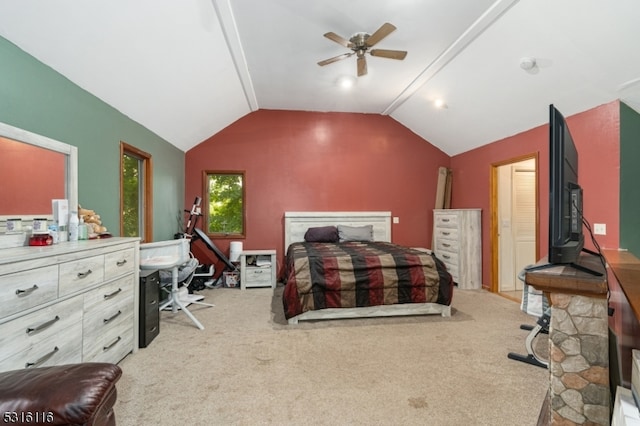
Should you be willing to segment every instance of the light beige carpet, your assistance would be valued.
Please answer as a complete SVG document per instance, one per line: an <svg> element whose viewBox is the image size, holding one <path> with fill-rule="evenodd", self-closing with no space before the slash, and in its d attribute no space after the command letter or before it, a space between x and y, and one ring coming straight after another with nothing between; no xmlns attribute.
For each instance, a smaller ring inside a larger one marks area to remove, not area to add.
<svg viewBox="0 0 640 426"><path fill-rule="evenodd" d="M524 343L527 332L519 329L521 323L534 324L536 319L521 312L518 304L482 290L455 291L453 303L454 313L450 319L437 316L324 321L288 326L283 323L278 301L271 288L242 290L235 289L213 289L200 292L215 308L193 307L192 311L206 328L199 331L184 314L161 313L161 333L150 345L121 361L123 376L118 384L118 401L115 406L117 421L120 426L135 425L535 425L548 387L549 375L547 370L507 359L507 352L525 352Z"/></svg>

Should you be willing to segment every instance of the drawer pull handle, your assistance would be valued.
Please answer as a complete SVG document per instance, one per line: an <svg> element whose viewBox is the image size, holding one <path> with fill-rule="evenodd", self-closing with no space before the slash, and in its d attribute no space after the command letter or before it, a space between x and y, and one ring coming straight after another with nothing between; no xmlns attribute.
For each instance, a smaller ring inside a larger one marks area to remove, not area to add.
<svg viewBox="0 0 640 426"><path fill-rule="evenodd" d="M451 247L451 245L447 243L443 243L441 244L445 247Z"/></svg>
<svg viewBox="0 0 640 426"><path fill-rule="evenodd" d="M450 220L451 219L443 218L442 217L442 222L449 222Z"/></svg>
<svg viewBox="0 0 640 426"><path fill-rule="evenodd" d="M443 230L442 234L446 236L450 235L450 232L444 232Z"/></svg>
<svg viewBox="0 0 640 426"><path fill-rule="evenodd" d="M19 296L25 296L30 294L39 288L38 286L34 284L32 287L24 290L22 289L17 289L15 293Z"/></svg>
<svg viewBox="0 0 640 426"><path fill-rule="evenodd" d="M52 351L46 354L34 362L28 362L25 364L25 368L29 368L36 367L42 364L52 357L55 353L59 351L59 349L56 345Z"/></svg>
<svg viewBox="0 0 640 426"><path fill-rule="evenodd" d="M107 351L116 345L122 338L119 335L112 343L108 345L103 347L103 351Z"/></svg>
<svg viewBox="0 0 640 426"><path fill-rule="evenodd" d="M35 333L43 330L51 326L56 322L60 320L60 317L56 315L55 318L52 319L42 324L35 327L33 327L27 328L26 333L29 334Z"/></svg>
<svg viewBox="0 0 640 426"><path fill-rule="evenodd" d="M157 327L158 326L155 326L148 331L151 333L152 333L156 331Z"/></svg>
<svg viewBox="0 0 640 426"><path fill-rule="evenodd" d="M81 273L83 272L77 274L77 276L78 278L83 279L90 275L92 273L92 269L91 271L90 269L86 271L88 272Z"/></svg>
<svg viewBox="0 0 640 426"><path fill-rule="evenodd" d="M450 256L446 255L447 254L442 254L442 257L446 259L450 259Z"/></svg>
<svg viewBox="0 0 640 426"><path fill-rule="evenodd" d="M106 324L110 322L116 318L123 313L119 310L118 311L118 312L109 318L105 319L103 319L104 324Z"/></svg>
<svg viewBox="0 0 640 426"><path fill-rule="evenodd" d="M116 264L119 267L124 266L127 262L127 260L125 259L121 261L117 261Z"/></svg>
<svg viewBox="0 0 640 426"><path fill-rule="evenodd" d="M115 296L121 292L122 290L121 288L117 288L119 289L109 294L105 294L104 297L104 299L109 299Z"/></svg>
<svg viewBox="0 0 640 426"><path fill-rule="evenodd" d="M158 301L154 299L155 300L152 300L149 302L149 306L150 304L151 306L157 304L158 302Z"/></svg>
<svg viewBox="0 0 640 426"><path fill-rule="evenodd" d="M256 270L252 273L256 274L260 274L264 272L261 270Z"/></svg>

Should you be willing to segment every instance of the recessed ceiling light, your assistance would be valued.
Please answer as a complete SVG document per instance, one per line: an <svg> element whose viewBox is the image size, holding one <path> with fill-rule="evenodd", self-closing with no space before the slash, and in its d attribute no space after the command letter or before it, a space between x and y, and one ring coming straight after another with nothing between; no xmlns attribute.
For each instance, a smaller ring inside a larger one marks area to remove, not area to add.
<svg viewBox="0 0 640 426"><path fill-rule="evenodd" d="M446 109L447 107L447 106L443 99L437 98L439 99L434 100L433 104L434 104L435 107L439 109Z"/></svg>
<svg viewBox="0 0 640 426"><path fill-rule="evenodd" d="M356 83L356 79L355 77L350 75L345 75L347 76L341 76L337 81L338 86L344 89L349 89L353 87Z"/></svg>

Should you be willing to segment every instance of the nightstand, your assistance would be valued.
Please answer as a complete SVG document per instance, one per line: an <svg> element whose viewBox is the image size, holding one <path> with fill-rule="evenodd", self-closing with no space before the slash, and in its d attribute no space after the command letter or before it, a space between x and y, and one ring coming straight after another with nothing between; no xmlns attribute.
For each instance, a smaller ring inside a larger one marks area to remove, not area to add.
<svg viewBox="0 0 640 426"><path fill-rule="evenodd" d="M270 287L275 288L276 284L276 250L245 250L240 253L240 280L241 290L251 287Z"/></svg>

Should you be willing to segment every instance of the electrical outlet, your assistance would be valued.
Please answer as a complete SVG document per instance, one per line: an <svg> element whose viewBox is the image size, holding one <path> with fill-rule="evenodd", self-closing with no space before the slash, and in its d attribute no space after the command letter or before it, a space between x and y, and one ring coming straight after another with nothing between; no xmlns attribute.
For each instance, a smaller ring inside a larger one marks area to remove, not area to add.
<svg viewBox="0 0 640 426"><path fill-rule="evenodd" d="M393 217L393 223L395 224L399 224L400 220L399 217Z"/></svg>
<svg viewBox="0 0 640 426"><path fill-rule="evenodd" d="M594 228L593 230L595 235L606 235L606 224L594 224Z"/></svg>

